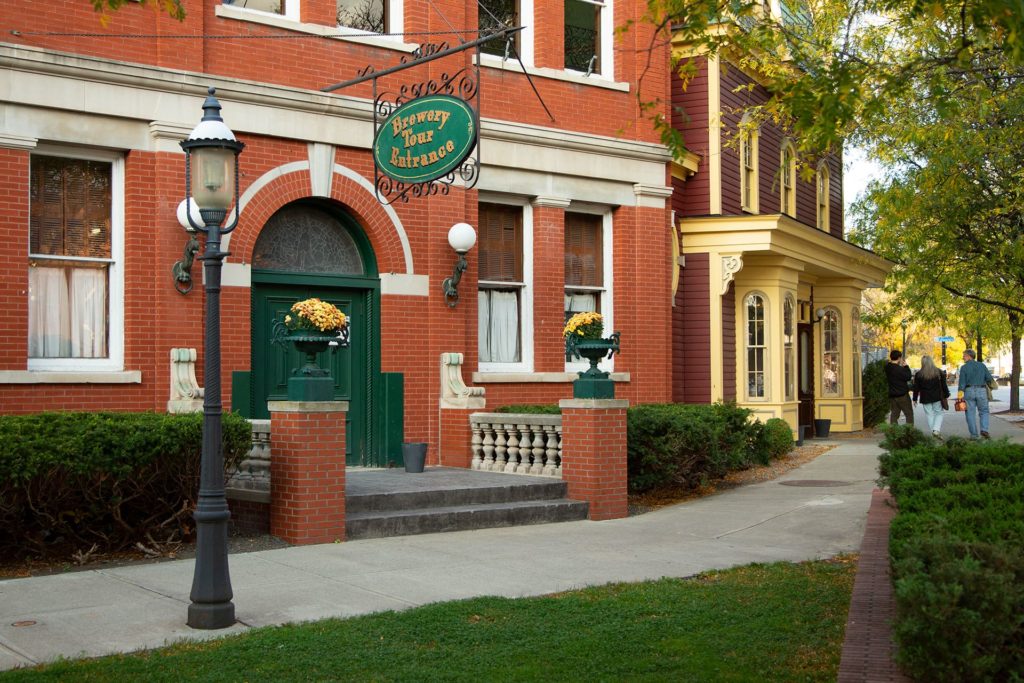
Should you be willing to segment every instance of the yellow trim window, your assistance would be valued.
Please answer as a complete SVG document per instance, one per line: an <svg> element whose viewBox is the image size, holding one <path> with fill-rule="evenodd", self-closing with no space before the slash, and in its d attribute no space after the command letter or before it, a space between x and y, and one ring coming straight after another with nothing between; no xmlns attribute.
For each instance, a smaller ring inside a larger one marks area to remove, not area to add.
<svg viewBox="0 0 1024 683"><path fill-rule="evenodd" d="M831 308L826 311L821 323L822 343L822 393L826 396L839 396L841 391L841 373L840 316L837 310Z"/></svg>
<svg viewBox="0 0 1024 683"><path fill-rule="evenodd" d="M746 324L746 357L747 395L748 399L762 399L767 397L767 367L766 312L765 299L761 294L751 293L745 298Z"/></svg>
<svg viewBox="0 0 1024 683"><path fill-rule="evenodd" d="M853 374L852 378L853 386L853 393L854 397L861 397L861 391L862 360L861 345L861 325L859 307L855 305L852 311L852 321L851 348L853 364Z"/></svg>
<svg viewBox="0 0 1024 683"><path fill-rule="evenodd" d="M796 393L795 388L795 302L792 294L787 294L784 301L783 316L784 364L784 379L785 401L794 401Z"/></svg>
<svg viewBox="0 0 1024 683"><path fill-rule="evenodd" d="M757 173L758 147L758 130L750 125L749 115L745 115L740 124L740 162L741 210L753 213L758 213L758 177Z"/></svg>
<svg viewBox="0 0 1024 683"><path fill-rule="evenodd" d="M819 166L816 176L817 200L817 227L822 230L827 232L829 228L830 202L830 180L828 167L826 162L822 162Z"/></svg>
<svg viewBox="0 0 1024 683"><path fill-rule="evenodd" d="M792 142L786 141L782 145L781 164L781 200L780 211L792 217L796 218L796 198L795 194L796 176L796 153Z"/></svg>

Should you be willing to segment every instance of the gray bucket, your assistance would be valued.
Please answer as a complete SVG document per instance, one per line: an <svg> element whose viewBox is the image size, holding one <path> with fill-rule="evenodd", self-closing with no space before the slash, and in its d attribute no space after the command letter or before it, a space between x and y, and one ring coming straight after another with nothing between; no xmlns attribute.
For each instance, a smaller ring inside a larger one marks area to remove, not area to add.
<svg viewBox="0 0 1024 683"><path fill-rule="evenodd" d="M403 459L406 472L411 473L423 473L428 444L419 442L411 443L406 442L402 444Z"/></svg>
<svg viewBox="0 0 1024 683"><path fill-rule="evenodd" d="M804 445L804 441L808 427L808 425L799 425L797 432L797 438L795 443L798 448Z"/></svg>

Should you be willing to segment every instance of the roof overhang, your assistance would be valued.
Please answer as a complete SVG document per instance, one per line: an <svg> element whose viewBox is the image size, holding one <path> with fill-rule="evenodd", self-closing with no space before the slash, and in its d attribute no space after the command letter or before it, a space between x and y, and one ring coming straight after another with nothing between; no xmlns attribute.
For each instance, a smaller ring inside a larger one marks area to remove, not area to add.
<svg viewBox="0 0 1024 683"><path fill-rule="evenodd" d="M895 264L866 249L859 247L825 232L803 224L783 214L761 214L757 215L693 217L679 220L683 254L711 252L744 256L766 255L786 258L804 272L821 279L839 279L859 281L866 287L880 287Z"/></svg>

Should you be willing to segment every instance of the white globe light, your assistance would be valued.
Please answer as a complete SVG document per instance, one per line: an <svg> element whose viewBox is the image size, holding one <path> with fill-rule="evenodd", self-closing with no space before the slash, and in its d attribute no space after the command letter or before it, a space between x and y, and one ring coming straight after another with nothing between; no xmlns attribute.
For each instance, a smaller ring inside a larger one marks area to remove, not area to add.
<svg viewBox="0 0 1024 683"><path fill-rule="evenodd" d="M199 207L194 200L189 203L187 199L180 201L176 211L177 220L182 227L189 231L196 229L190 224L186 215L186 204L190 204L190 214L195 224L204 227L205 223L201 215Z"/></svg>
<svg viewBox="0 0 1024 683"><path fill-rule="evenodd" d="M466 253L475 245L476 239L476 233L473 227L466 223L459 222L453 225L450 229L448 235L448 241L453 250L459 253Z"/></svg>

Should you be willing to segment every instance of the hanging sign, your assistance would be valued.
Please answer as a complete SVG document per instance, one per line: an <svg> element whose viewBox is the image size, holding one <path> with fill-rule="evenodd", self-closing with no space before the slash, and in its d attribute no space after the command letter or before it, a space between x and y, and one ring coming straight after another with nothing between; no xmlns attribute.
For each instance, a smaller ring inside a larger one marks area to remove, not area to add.
<svg viewBox="0 0 1024 683"><path fill-rule="evenodd" d="M373 144L373 154L380 172L395 180L407 183L424 183L444 176L458 168L475 147L477 135L475 112L465 100L449 95L427 95L410 101L394 110L379 127Z"/></svg>

